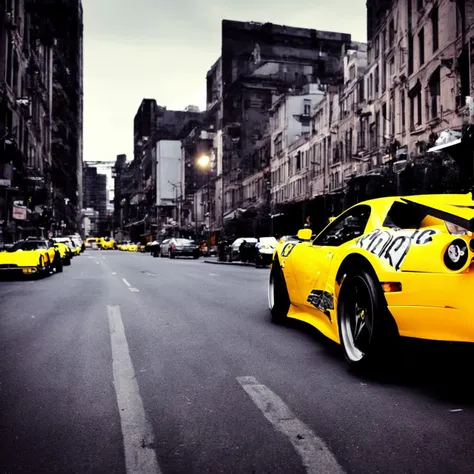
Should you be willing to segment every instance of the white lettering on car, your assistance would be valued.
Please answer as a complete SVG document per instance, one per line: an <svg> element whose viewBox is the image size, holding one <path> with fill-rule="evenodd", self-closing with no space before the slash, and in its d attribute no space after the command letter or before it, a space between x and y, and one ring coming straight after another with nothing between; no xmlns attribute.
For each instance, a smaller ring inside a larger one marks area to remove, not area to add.
<svg viewBox="0 0 474 474"><path fill-rule="evenodd" d="M364 249L390 264L395 270L399 270L410 249L411 245L427 245L433 240L433 236L440 231L433 229L428 229L412 231L400 230L386 230L376 229L362 237L357 241L356 246Z"/></svg>

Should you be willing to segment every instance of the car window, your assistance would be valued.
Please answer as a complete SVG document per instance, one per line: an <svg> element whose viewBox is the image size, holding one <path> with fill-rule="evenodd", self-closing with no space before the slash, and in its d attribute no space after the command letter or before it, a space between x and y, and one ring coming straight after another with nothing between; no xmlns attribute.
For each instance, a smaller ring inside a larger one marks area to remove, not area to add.
<svg viewBox="0 0 474 474"><path fill-rule="evenodd" d="M327 246L339 246L364 234L370 215L371 209L369 205L359 205L347 211L335 220L320 234L318 236L313 243L314 245Z"/></svg>
<svg viewBox="0 0 474 474"><path fill-rule="evenodd" d="M32 250L45 249L47 248L45 243L44 242L32 241L23 241L17 243L12 247L12 251L21 250L28 251Z"/></svg>

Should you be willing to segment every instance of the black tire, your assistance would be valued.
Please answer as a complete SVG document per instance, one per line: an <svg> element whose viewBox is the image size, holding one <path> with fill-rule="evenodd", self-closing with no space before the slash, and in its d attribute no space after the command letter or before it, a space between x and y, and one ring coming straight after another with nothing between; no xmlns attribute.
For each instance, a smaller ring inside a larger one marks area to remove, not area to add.
<svg viewBox="0 0 474 474"><path fill-rule="evenodd" d="M169 254L169 259L174 259L176 258L175 254L172 254L174 253L170 251Z"/></svg>
<svg viewBox="0 0 474 474"><path fill-rule="evenodd" d="M350 366L355 369L369 369L387 367L394 361L396 343L398 342L398 332L394 321L388 310L381 286L374 274L364 270L359 270L347 275L342 283L338 300L338 324L341 346L345 357Z"/></svg>
<svg viewBox="0 0 474 474"><path fill-rule="evenodd" d="M69 256L65 259L64 264L66 266L70 266L72 262L71 256Z"/></svg>
<svg viewBox="0 0 474 474"><path fill-rule="evenodd" d="M283 272L277 260L273 264L269 277L268 294L268 302L272 323L281 324L286 321L288 312L290 307L290 300Z"/></svg>

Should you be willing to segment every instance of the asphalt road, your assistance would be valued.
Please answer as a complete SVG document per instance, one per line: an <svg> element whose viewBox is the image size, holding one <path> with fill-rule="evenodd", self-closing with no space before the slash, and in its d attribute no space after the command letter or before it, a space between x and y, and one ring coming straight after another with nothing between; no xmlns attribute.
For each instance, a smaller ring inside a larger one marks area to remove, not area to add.
<svg viewBox="0 0 474 474"><path fill-rule="evenodd" d="M277 473L473 473L474 399L472 353L416 344L408 345L400 355L400 369L395 375L364 378L349 373L338 348L304 325L275 326L269 322L266 298L268 270L208 264L201 261L154 259L148 255L117 252L87 251L62 273L37 281L0 281L0 473Z"/></svg>

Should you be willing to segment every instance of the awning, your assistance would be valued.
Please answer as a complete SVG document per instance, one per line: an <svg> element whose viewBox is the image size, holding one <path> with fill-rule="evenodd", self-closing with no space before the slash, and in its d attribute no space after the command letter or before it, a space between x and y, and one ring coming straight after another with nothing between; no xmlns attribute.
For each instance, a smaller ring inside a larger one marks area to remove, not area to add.
<svg viewBox="0 0 474 474"><path fill-rule="evenodd" d="M428 152L437 152L445 150L447 148L462 144L462 139L460 138L461 139L454 140L448 143L440 144L442 145L435 146L429 149L428 148Z"/></svg>
<svg viewBox="0 0 474 474"><path fill-rule="evenodd" d="M233 210L235 211L231 211L225 215L224 216L224 221L232 220L232 219L236 218L237 210Z"/></svg>

